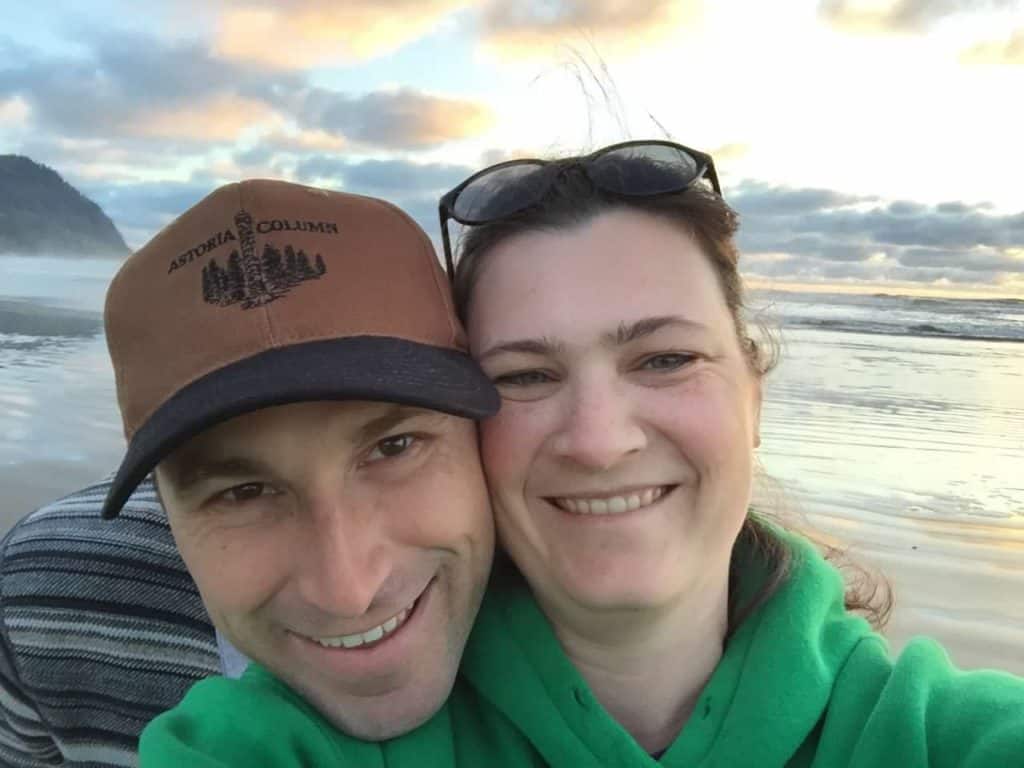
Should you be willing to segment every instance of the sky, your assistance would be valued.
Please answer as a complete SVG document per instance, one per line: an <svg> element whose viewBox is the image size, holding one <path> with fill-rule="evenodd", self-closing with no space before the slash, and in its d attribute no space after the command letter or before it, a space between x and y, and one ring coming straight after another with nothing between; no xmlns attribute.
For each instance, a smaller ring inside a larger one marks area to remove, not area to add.
<svg viewBox="0 0 1024 768"><path fill-rule="evenodd" d="M1024 296L1024 0L505 0L185 0L60 2L0 0L0 153L24 154L53 168L104 208L133 248L142 245L166 223L220 184L248 177L279 178L384 197L407 209L437 241L436 202L439 195L485 164L514 157L576 154L627 139L668 138L713 154L726 198L741 214L742 272L754 285Z"/></svg>

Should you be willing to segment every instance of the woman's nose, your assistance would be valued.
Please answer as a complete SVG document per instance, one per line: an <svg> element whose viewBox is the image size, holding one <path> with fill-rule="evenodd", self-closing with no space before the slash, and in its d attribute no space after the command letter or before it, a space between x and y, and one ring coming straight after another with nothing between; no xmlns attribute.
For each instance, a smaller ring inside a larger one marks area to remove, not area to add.
<svg viewBox="0 0 1024 768"><path fill-rule="evenodd" d="M634 405L627 393L613 381L601 380L589 380L567 390L565 407L557 431L553 436L552 449L556 455L586 467L599 470L610 468L627 456L641 450L646 445L647 435L635 415Z"/></svg>

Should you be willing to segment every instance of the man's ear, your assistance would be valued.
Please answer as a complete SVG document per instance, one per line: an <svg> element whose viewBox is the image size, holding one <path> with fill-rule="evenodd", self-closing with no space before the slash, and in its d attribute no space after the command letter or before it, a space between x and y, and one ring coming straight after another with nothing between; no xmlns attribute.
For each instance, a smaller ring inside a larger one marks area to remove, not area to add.
<svg viewBox="0 0 1024 768"><path fill-rule="evenodd" d="M154 468L151 474L155 491L157 496L158 501L166 514L167 508L165 504L161 490L159 464L158 467Z"/></svg>

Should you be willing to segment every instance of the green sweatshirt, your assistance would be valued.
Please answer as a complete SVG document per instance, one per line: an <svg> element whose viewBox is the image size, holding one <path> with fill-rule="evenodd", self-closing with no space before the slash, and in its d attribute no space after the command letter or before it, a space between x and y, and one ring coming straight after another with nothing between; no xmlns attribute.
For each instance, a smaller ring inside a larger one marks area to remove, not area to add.
<svg viewBox="0 0 1024 768"><path fill-rule="evenodd" d="M431 720L411 733L382 743L359 742L340 733L261 666L252 664L241 680L214 678L196 684L179 706L154 720L143 733L140 746L142 768L230 766L351 766L361 768L429 768L433 766L555 766L562 768L649 766L871 768L882 766L971 768L1024 766L1024 680L1000 672L958 672L938 645L926 640L913 641L894 663L883 639L844 609L841 576L805 540L786 536L795 553L793 573L777 593L737 630L699 699L695 712L660 760L654 760L604 711L560 648L550 626L519 578L492 579L450 700Z"/></svg>

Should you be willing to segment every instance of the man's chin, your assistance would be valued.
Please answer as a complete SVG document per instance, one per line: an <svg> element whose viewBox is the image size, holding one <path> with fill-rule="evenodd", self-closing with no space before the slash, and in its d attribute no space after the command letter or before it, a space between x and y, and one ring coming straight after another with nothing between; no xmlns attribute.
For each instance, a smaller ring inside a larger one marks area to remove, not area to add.
<svg viewBox="0 0 1024 768"><path fill-rule="evenodd" d="M365 741L382 741L400 736L413 730L424 724L440 710L449 696L454 683L454 672L447 681L438 680L410 686L370 701L354 701L350 698L346 704L334 697L329 703L317 701L317 697L307 696L307 700L336 728L352 737Z"/></svg>
<svg viewBox="0 0 1024 768"><path fill-rule="evenodd" d="M349 712L337 717L328 716L328 720L339 730L356 739L374 742L395 738L414 730L424 724L440 709L445 701L441 700L430 710L402 713L389 712L386 716L379 719L363 716L353 718Z"/></svg>

